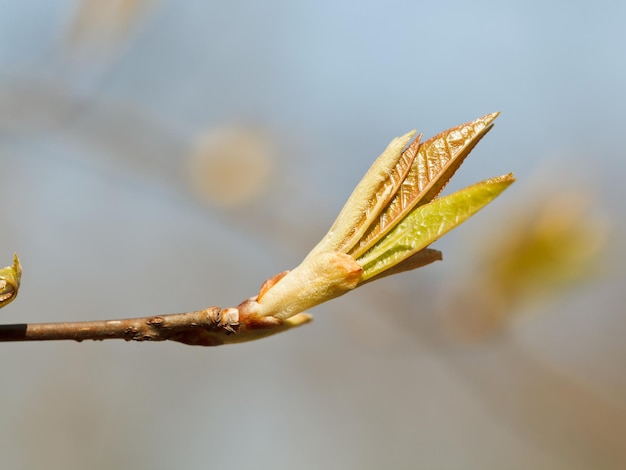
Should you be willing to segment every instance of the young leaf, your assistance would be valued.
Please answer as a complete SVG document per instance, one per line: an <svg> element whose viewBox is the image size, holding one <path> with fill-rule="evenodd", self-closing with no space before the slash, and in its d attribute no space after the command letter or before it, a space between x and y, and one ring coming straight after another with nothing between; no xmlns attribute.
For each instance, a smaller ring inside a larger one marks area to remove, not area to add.
<svg viewBox="0 0 626 470"><path fill-rule="evenodd" d="M411 131L403 136L393 139L386 149L374 163L354 190L327 234L310 253L310 255L323 252L346 252L354 246L378 215L387 205L392 197L396 194L412 165L415 153L402 152L410 140L415 135L416 131ZM416 140L419 145L420 134Z"/></svg>
<svg viewBox="0 0 626 470"><path fill-rule="evenodd" d="M420 268L430 264L435 261L441 261L443 258L441 251L428 248L424 248L395 265L377 274L360 281L359 286L369 282L377 280L381 278L400 273Z"/></svg>
<svg viewBox="0 0 626 470"><path fill-rule="evenodd" d="M444 197L440 198L416 208L397 225L382 239L356 261L363 267L362 282L374 277L406 260L420 251L449 231L462 223L495 198L514 181L513 175L509 174L481 182Z"/></svg>
<svg viewBox="0 0 626 470"><path fill-rule="evenodd" d="M250 317L271 317L283 321L298 313L341 295L373 279L423 266L441 258L441 252L425 249L428 245L467 219L491 201L513 182L513 175L507 175L482 182L441 199L436 199L440 192L476 144L489 130L498 113L493 113L471 122L448 130L421 144L418 138L407 146L415 131L394 139L356 187L328 233L294 270L276 276L264 284L258 296L248 300L240 310Z"/></svg>
<svg viewBox="0 0 626 470"><path fill-rule="evenodd" d="M419 145L411 167L406 177L391 201L379 215L376 221L371 225L358 243L349 253L357 258L366 251L386 234L414 208L431 201L437 197L474 147L480 140L493 126L493 122L500 113L495 112L484 116L478 119L447 130ZM415 153L415 141L403 153Z"/></svg>
<svg viewBox="0 0 626 470"><path fill-rule="evenodd" d="M12 266L8 266L0 269L0 308L5 306L15 299L19 289L21 278L21 265L17 255L15 252Z"/></svg>

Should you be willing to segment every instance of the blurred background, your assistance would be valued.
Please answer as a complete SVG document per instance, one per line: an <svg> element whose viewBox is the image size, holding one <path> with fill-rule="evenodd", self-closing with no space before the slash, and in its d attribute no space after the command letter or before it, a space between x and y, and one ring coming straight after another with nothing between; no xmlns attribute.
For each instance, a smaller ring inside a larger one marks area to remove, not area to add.
<svg viewBox="0 0 626 470"><path fill-rule="evenodd" d="M623 188L626 62L625 3L616 2L414 2L83 0L23 1L1 0L0 9L0 254L6 266L17 250L25 267L19 299L1 312L4 323L105 319L187 311L214 305L231 306L256 293L263 279L296 265L326 231L356 183L391 139L416 127L426 137L496 110L503 111L493 131L481 142L450 184L452 191L488 177L514 171L519 181L484 211L434 245L443 252L445 261L371 284L314 310L315 323L262 341L220 348L198 348L176 344L84 343L0 344L0 460L6 469L214 468L331 469L626 469L626 343Z"/></svg>

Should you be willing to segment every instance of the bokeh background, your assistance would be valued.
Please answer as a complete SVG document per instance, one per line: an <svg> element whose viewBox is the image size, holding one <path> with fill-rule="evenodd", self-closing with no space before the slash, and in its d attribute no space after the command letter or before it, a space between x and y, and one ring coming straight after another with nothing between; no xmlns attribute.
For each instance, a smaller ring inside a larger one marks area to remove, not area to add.
<svg viewBox="0 0 626 470"><path fill-rule="evenodd" d="M407 274L382 280L315 309L315 323L259 342L206 350L177 344L84 343L0 344L0 463L6 469L217 468L328 469L626 469L626 344L623 190L626 62L626 3L610 1L414 2L85 0L0 1L0 249L6 265L17 250L25 267L19 299L1 312L3 323L101 319L189 311L212 305L231 306L256 293L263 279L297 264L329 226L353 187L390 139L415 127L427 136L496 110L503 113L451 183L452 189L513 170L519 181L483 212L435 244L444 252L444 261Z"/></svg>

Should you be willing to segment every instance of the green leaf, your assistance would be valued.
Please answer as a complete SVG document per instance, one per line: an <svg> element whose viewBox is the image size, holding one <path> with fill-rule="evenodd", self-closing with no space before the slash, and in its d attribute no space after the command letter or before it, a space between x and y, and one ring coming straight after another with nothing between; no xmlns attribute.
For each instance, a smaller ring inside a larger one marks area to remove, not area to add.
<svg viewBox="0 0 626 470"><path fill-rule="evenodd" d="M13 265L5 267L0 269L0 308L4 307L16 297L19 289L21 278L21 273L22 271L19 259L16 253L14 255Z"/></svg>
<svg viewBox="0 0 626 470"><path fill-rule="evenodd" d="M425 248L446 233L462 223L494 199L514 181L513 175L509 174L481 182L444 197L435 200L427 204L419 206L410 213L370 249L356 260L364 268L361 283L401 263Z"/></svg>

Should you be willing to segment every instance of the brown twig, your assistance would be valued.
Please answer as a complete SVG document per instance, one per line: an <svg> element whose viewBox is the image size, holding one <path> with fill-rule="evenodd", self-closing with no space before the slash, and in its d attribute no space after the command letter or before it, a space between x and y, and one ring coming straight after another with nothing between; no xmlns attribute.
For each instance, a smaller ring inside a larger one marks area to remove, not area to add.
<svg viewBox="0 0 626 470"><path fill-rule="evenodd" d="M71 340L79 341L88 340L123 339L129 341L153 341L174 340L189 344L210 345L222 344L216 342L217 337L216 333L225 327L220 325L221 309L213 307L206 310L177 314L117 320L30 324L0 325L0 341L26 341ZM234 327L230 326L231 330L234 334Z"/></svg>
<svg viewBox="0 0 626 470"><path fill-rule="evenodd" d="M306 314L298 314L288 321L282 321L272 318L265 319L247 315L238 308L227 308L211 307L203 310L183 313L115 320L27 324L18 324L0 325L0 342L70 340L78 341L89 340L122 339L129 341L163 341L170 340L190 345L211 346L248 341L271 335L310 321L310 316Z"/></svg>

